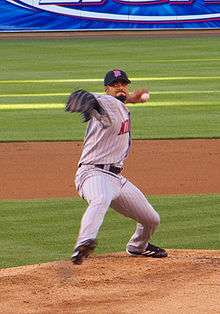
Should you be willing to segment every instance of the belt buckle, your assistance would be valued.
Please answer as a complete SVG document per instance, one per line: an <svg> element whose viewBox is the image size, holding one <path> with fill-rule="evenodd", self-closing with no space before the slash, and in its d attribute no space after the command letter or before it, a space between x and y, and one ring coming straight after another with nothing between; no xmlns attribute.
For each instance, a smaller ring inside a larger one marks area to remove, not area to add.
<svg viewBox="0 0 220 314"><path fill-rule="evenodd" d="M111 168L114 166L107 164L100 164L96 165L96 166L106 171L111 171Z"/></svg>

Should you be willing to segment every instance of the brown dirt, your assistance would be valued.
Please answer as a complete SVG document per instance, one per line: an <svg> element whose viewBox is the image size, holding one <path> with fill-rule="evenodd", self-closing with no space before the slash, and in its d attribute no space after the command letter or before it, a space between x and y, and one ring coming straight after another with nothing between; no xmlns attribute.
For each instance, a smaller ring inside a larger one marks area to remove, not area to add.
<svg viewBox="0 0 220 314"><path fill-rule="evenodd" d="M194 29L160 30L136 30L131 30L123 31L119 30L113 31L106 30L108 31L54 31L46 32L42 31L30 32L0 32L0 39L31 39L36 38L41 39L45 39L52 38L50 39L72 38L89 38L124 37L142 37L149 38L154 37L158 38L167 37L179 37L210 36L220 36L220 29Z"/></svg>
<svg viewBox="0 0 220 314"><path fill-rule="evenodd" d="M182 313L186 314L209 313L219 313L220 303L219 273L217 271L220 259L220 251L173 250L169 250L169 257L165 259L135 258L129 257L123 253L97 256L89 258L82 266L74 266L69 261L65 261L0 270L0 314L23 313L92 313L96 314L113 313L160 313ZM164 194L219 193L220 189L219 179L220 159L220 139L211 140L166 140L134 141L132 152L126 164L124 173L147 194ZM73 182L73 173L76 169L82 146L82 142L45 142L43 143L0 143L0 185L1 194L0 199L20 199L76 196Z"/></svg>
<svg viewBox="0 0 220 314"><path fill-rule="evenodd" d="M215 139L211 140L151 140L143 141L137 140L133 142L132 151L125 165L124 174L146 194L150 195L175 194L190 194L213 193L220 193L220 179L219 175L220 163L220 139ZM77 195L73 181L73 176L76 170L82 147L82 142L39 142L34 143L29 142L25 143L0 143L0 191L1 189L0 199L29 199L38 198L71 197Z"/></svg>
<svg viewBox="0 0 220 314"><path fill-rule="evenodd" d="M157 259L129 257L124 254L113 254L91 257L80 266L73 265L68 261L50 263L0 270L0 289L1 301L0 306L1 314L16 313L90 313L99 314L110 313L167 313L182 313L186 314L201 313L208 314L219 313L220 288L219 281L220 251L170 250L168 259Z"/></svg>

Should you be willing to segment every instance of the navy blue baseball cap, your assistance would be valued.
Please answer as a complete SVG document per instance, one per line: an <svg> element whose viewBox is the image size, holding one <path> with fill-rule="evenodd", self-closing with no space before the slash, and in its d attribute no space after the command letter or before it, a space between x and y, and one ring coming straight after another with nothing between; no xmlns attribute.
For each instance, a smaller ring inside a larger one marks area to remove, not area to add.
<svg viewBox="0 0 220 314"><path fill-rule="evenodd" d="M104 80L104 84L105 86L110 85L118 81L122 81L128 84L132 83L131 82L128 78L127 73L119 69L114 69L106 73Z"/></svg>

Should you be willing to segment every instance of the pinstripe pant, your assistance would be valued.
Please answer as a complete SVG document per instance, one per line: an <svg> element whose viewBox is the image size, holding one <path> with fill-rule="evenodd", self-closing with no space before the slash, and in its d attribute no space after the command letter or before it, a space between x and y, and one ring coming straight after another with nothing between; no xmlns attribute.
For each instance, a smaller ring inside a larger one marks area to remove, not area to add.
<svg viewBox="0 0 220 314"><path fill-rule="evenodd" d="M124 177L119 175L110 174L98 168L90 167L92 168L85 171L82 168L76 178L76 185L81 196L87 201L89 205L84 214L81 221L81 225L76 245L76 247L88 239L96 239L100 228L109 207L120 213L137 221L136 229L133 235L127 244L127 248L134 251L141 252L147 245L150 238L161 221L159 215L154 209L141 191Z"/></svg>

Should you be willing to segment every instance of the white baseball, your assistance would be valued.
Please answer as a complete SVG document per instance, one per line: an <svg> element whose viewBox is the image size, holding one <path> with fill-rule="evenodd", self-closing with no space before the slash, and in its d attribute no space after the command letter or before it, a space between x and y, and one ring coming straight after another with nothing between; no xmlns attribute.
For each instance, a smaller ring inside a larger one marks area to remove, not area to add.
<svg viewBox="0 0 220 314"><path fill-rule="evenodd" d="M147 102L145 101L149 100L150 96L149 97L149 93L146 93L146 92L141 95L141 101L143 102Z"/></svg>

